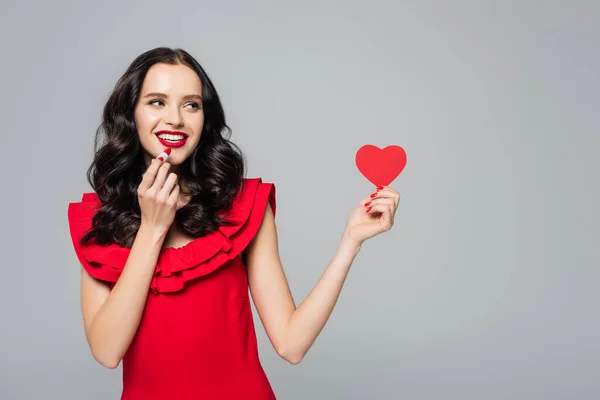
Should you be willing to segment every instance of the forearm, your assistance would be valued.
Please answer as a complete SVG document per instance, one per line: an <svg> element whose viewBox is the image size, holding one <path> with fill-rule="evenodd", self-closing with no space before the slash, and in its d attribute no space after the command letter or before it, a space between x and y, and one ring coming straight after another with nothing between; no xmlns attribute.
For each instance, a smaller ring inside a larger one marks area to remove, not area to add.
<svg viewBox="0 0 600 400"><path fill-rule="evenodd" d="M350 268L356 256L360 250L361 246L344 235L330 262L326 268L321 278L306 298L291 315L286 329L285 342L283 353L292 363L299 362L308 351L327 322L336 303Z"/></svg>
<svg viewBox="0 0 600 400"><path fill-rule="evenodd" d="M138 328L145 305L151 280L153 276L164 238L153 230L142 226L138 231L127 261L119 278L109 296L96 314L91 325L89 337L90 346L95 358L104 365L116 368L127 350Z"/></svg>

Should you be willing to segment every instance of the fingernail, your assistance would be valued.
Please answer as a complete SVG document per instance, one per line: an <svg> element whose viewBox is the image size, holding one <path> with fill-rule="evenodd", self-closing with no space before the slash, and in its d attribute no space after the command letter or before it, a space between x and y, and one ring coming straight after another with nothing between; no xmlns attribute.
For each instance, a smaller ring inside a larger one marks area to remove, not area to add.
<svg viewBox="0 0 600 400"><path fill-rule="evenodd" d="M162 162L163 160L163 158L162 157L158 157L157 159Z"/></svg>
<svg viewBox="0 0 600 400"><path fill-rule="evenodd" d="M375 198L377 195L377 193L374 193L370 195L370 198Z"/></svg>
<svg viewBox="0 0 600 400"><path fill-rule="evenodd" d="M384 187L380 185L378 186L377 187L378 190L382 190L383 188Z"/></svg>
<svg viewBox="0 0 600 400"><path fill-rule="evenodd" d="M366 211L367 213L370 212L370 211L372 208L373 207L368 207Z"/></svg>
<svg viewBox="0 0 600 400"><path fill-rule="evenodd" d="M364 206L367 207L371 204L370 200L369 202L365 203Z"/></svg>

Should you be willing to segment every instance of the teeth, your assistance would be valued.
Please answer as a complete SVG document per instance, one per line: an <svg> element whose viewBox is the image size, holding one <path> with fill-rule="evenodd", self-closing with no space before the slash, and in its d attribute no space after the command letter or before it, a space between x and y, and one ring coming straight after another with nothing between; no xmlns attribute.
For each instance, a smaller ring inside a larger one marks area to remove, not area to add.
<svg viewBox="0 0 600 400"><path fill-rule="evenodd" d="M165 134L162 134L158 135L159 138L167 140L178 141L182 140L186 137L183 135L179 135Z"/></svg>

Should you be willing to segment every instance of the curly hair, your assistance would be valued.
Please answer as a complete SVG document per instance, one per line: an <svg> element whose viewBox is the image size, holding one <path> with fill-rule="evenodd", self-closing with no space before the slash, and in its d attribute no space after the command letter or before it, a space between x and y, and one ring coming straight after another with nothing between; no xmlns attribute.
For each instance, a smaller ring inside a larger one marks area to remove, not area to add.
<svg viewBox="0 0 600 400"><path fill-rule="evenodd" d="M94 215L91 229L79 240L82 245L88 244L93 238L98 245L117 244L131 249L141 222L141 214L136 192L146 168L143 157L144 151L140 143L134 117L134 110L139 98L144 79L150 67L157 63L174 65L183 64L193 69L200 78L203 96L204 124L199 143L187 159L179 167L179 185L187 188L185 195L191 196L189 202L176 212L174 222L183 233L197 238L214 231L220 226L227 224L227 215L242 185L246 167L246 160L239 147L229 140L231 129L227 126L223 109L215 87L200 64L184 50L160 47L145 52L136 58L117 82L104 108L101 124L97 130L94 144L95 156L87 172L87 179L97 195L102 205ZM101 139L105 139L103 145L98 149Z"/></svg>

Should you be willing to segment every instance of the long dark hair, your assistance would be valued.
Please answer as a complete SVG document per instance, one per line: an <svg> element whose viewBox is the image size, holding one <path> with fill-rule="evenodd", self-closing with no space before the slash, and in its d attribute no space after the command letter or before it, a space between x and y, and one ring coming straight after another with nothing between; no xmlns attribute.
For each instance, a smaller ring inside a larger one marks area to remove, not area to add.
<svg viewBox="0 0 600 400"><path fill-rule="evenodd" d="M182 232L197 238L216 230L220 225L228 223L225 219L242 184L245 173L245 159L239 147L229 140L231 129L227 126L224 113L217 91L201 65L185 50L160 47L148 51L137 57L118 81L104 108L101 124L96 132L94 144L95 156L87 172L87 179L103 205L94 215L91 229L79 240L83 246L92 240L101 245L115 244L131 248L141 222L141 214L137 196L137 189L146 168L134 118L134 110L139 98L143 82L149 68L158 62L174 65L182 64L192 68L199 76L203 92L204 125L198 145L180 167L178 176L181 189L187 188L191 198L187 205L176 212L174 222ZM102 137L105 142L99 147Z"/></svg>

